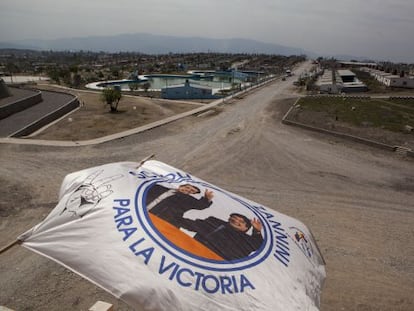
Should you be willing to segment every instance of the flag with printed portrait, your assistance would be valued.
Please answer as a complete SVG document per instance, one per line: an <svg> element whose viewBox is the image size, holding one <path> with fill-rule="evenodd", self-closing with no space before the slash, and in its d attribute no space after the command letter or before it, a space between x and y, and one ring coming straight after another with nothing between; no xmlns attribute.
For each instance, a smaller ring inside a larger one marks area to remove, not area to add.
<svg viewBox="0 0 414 311"><path fill-rule="evenodd" d="M57 262L92 282L137 309L158 310L318 310L321 291L325 275L325 265L315 240L308 228L298 220L221 188L159 161L150 160L141 165L134 162L113 163L87 169L67 175L62 184L57 205L43 221L19 237L23 246Z"/></svg>

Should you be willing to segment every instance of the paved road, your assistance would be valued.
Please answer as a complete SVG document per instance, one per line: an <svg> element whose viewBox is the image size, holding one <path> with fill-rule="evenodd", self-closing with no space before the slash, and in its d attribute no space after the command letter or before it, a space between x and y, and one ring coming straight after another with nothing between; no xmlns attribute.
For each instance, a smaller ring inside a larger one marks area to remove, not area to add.
<svg viewBox="0 0 414 311"><path fill-rule="evenodd" d="M97 145L71 148L4 144L0 145L0 173L2 184L2 207L9 215L0 222L0 246L4 244L43 218L55 204L61 180L68 172L113 161L138 161L154 152L158 159L187 171L205 180L303 221L314 233L327 263L328 276L322 298L322 310L413 310L414 258L413 232L414 164L391 153L290 127L281 124L280 98L289 97L291 80L271 84L233 104L225 105L222 112L216 116L190 117L145 132ZM12 249L7 256L0 256L0 301L19 310L30 308L37 310L47 309L72 310L88 309L97 299L111 302L124 311L130 309L89 283L70 273L56 264L22 248Z"/></svg>
<svg viewBox="0 0 414 311"><path fill-rule="evenodd" d="M11 95L11 96L3 98L0 99L0 107L5 106L18 100L34 95L38 92L30 90L9 87L9 91Z"/></svg>
<svg viewBox="0 0 414 311"><path fill-rule="evenodd" d="M43 101L31 107L20 112L14 114L4 119L0 120L0 137L6 137L34 122L51 112L62 107L74 98L72 95L65 94L61 93L42 91L42 95Z"/></svg>

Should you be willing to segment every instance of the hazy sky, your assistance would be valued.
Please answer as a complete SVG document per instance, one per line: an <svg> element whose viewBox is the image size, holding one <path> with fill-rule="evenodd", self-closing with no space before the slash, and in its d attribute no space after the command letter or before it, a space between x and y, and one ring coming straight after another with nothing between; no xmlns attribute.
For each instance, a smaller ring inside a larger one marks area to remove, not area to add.
<svg viewBox="0 0 414 311"><path fill-rule="evenodd" d="M323 54L343 54L368 57L385 60L414 62L414 0L227 0L46 0L0 0L0 41L8 41L24 39L52 39L56 38L143 32L156 34L182 36L194 36L214 38L245 38L295 47Z"/></svg>

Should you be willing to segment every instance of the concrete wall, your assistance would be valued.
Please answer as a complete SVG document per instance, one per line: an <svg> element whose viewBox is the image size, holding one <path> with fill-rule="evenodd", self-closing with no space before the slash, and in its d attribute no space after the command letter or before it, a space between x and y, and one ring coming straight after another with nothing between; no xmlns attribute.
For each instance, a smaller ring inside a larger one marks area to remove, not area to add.
<svg viewBox="0 0 414 311"><path fill-rule="evenodd" d="M391 151L395 151L396 147L394 146L384 144L374 141L354 136L342 133L332 131L323 129L321 128L314 127L300 123L284 119L282 123L290 125L294 125L302 128L318 132L335 136L352 140L356 142L363 143L374 147L378 147L385 150Z"/></svg>
<svg viewBox="0 0 414 311"><path fill-rule="evenodd" d="M64 106L46 115L22 129L9 136L12 137L17 137L26 136L30 134L43 127L73 110L80 106L80 102L79 104L78 98L74 98L74 99Z"/></svg>
<svg viewBox="0 0 414 311"><path fill-rule="evenodd" d="M39 103L42 101L42 96L40 91L38 91L38 93L20 100L14 102L4 106L0 107L0 120L5 118L15 113L19 112Z"/></svg>

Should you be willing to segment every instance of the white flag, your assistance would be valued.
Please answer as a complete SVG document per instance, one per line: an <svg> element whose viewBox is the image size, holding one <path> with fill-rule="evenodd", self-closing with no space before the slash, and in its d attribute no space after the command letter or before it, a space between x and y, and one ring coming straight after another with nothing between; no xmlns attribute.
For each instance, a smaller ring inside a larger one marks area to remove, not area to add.
<svg viewBox="0 0 414 311"><path fill-rule="evenodd" d="M25 247L56 261L126 302L133 307L153 310L318 310L321 289L325 276L324 263L312 234L301 222L213 185L180 170L157 161L147 161L140 167L134 162L113 163L80 171L66 176L61 187L58 204L45 220L19 237Z"/></svg>

